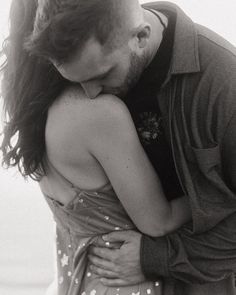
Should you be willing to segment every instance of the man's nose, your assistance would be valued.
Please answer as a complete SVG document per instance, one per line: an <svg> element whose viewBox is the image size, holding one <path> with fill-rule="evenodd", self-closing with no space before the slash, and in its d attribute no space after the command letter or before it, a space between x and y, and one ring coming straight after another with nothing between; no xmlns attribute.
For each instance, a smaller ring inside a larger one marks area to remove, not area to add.
<svg viewBox="0 0 236 295"><path fill-rule="evenodd" d="M81 83L81 85L87 96L91 99L96 98L102 91L102 86L97 85L96 83L91 82L87 82L85 83Z"/></svg>

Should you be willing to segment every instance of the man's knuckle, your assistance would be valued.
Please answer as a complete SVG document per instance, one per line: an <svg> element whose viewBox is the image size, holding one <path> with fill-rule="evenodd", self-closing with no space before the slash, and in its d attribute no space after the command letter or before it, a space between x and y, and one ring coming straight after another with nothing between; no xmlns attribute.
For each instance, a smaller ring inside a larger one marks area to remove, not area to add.
<svg viewBox="0 0 236 295"><path fill-rule="evenodd" d="M117 252L115 252L112 257L112 260L115 264L118 263L119 259L119 256Z"/></svg>
<svg viewBox="0 0 236 295"><path fill-rule="evenodd" d="M112 275L110 271L105 270L104 272L104 276L108 278L112 277Z"/></svg>
<svg viewBox="0 0 236 295"><path fill-rule="evenodd" d="M115 265L113 271L117 274L121 273L120 272L120 268L119 267Z"/></svg>
<svg viewBox="0 0 236 295"><path fill-rule="evenodd" d="M96 248L96 255L98 256L102 256L103 252L102 253L102 249L98 248Z"/></svg>
<svg viewBox="0 0 236 295"><path fill-rule="evenodd" d="M101 264L99 259L95 257L93 262L96 266L100 266Z"/></svg>
<svg viewBox="0 0 236 295"><path fill-rule="evenodd" d="M103 270L101 268L97 268L96 271L98 275L103 275Z"/></svg>

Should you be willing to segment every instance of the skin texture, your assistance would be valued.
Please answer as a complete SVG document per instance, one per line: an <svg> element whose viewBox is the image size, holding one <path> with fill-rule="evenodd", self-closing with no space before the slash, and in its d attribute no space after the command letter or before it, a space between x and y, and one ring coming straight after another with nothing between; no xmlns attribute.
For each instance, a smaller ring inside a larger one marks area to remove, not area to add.
<svg viewBox="0 0 236 295"><path fill-rule="evenodd" d="M132 51L127 47L120 48L107 55L104 54L103 49L97 41L92 38L87 42L84 50L79 58L72 59L73 61L58 68L59 72L67 79L76 83L79 82L85 92L89 98L94 98L101 94L112 94L122 98L131 87L135 84L141 73L145 63L145 59L143 56L139 57L137 53Z"/></svg>
<svg viewBox="0 0 236 295"><path fill-rule="evenodd" d="M124 30L121 40L127 40L127 42L120 43L114 50L109 53L93 38L89 39L83 50L68 63L57 67L62 76L69 80L80 84L87 96L91 99L95 98L100 94L113 94L121 98L125 96L130 88L137 82L141 74L151 61L157 50L161 42L163 28L158 19L152 13L143 10L140 6L136 6L137 12L132 23L133 27L127 27L126 31ZM133 231L126 231L124 232L116 232L108 234L105 239L98 239L98 244L91 247L90 251L89 258L92 263L92 271L100 276L104 285L111 286L122 286L136 284L145 280L140 264L140 249L141 233ZM165 23L166 21L165 17L161 15ZM117 245L121 245L121 247L117 249ZM110 243L104 243L104 240Z"/></svg>
<svg viewBox="0 0 236 295"><path fill-rule="evenodd" d="M133 231L122 231L111 233L97 240L97 245L90 248L89 258L92 263L91 270L98 275L101 276L101 280L104 285L111 286L123 286L136 284L145 281L145 278L142 272L139 259L140 248L141 234L137 232Z"/></svg>
<svg viewBox="0 0 236 295"><path fill-rule="evenodd" d="M83 50L77 53L71 61L65 64L58 66L54 63L55 66L63 77L73 82L80 84L89 98L94 98L101 94L111 94L123 98L127 93L137 82L141 74L151 61L161 43L163 27L152 13L147 11L138 14L140 18L137 22L137 27L133 28L128 27L126 31L122 32L122 38L123 42L119 42L112 51L101 45L95 38L91 37L85 45Z"/></svg>
<svg viewBox="0 0 236 295"><path fill-rule="evenodd" d="M188 215L184 212L190 212L183 206L182 197L169 203L166 199L162 190L162 186L139 140L133 121L125 104L119 98L109 95L100 95L96 100L89 100L82 91L80 87L69 89L64 94L49 111L46 132L47 155L50 163L68 179L81 188L94 189L110 182L117 195L133 222L140 231L151 236L163 235L166 231L170 231L188 221ZM68 202L67 194L61 194L57 191L53 195L60 197L60 202L64 203ZM48 175L52 188L56 176L52 172ZM177 210L179 214L174 214Z"/></svg>

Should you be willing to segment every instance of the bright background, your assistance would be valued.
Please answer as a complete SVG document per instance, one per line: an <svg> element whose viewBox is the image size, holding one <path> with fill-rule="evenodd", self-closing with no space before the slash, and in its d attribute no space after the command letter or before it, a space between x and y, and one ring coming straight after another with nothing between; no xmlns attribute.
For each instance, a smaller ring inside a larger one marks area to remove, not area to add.
<svg viewBox="0 0 236 295"><path fill-rule="evenodd" d="M54 250L53 223L51 214L42 196L36 183L31 181L25 182L18 174L15 170L7 171L0 168L0 295L41 295L45 293L46 288L53 278L54 262L53 254ZM209 27L236 45L236 20L235 16L236 6L236 0L172 0L177 4L195 21ZM0 0L0 43L7 31L7 21L8 11L10 4L10 0ZM142 3L149 1L140 1Z"/></svg>

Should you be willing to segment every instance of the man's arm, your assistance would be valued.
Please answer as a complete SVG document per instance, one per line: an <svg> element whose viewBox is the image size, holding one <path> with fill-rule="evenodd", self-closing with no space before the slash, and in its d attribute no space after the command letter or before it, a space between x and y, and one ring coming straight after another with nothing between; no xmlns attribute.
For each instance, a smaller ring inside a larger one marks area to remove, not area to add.
<svg viewBox="0 0 236 295"><path fill-rule="evenodd" d="M142 236L141 251L141 263L143 272L146 278L151 280L155 280L159 277L170 277L192 284L208 283L221 280L232 274L233 271L236 271L236 231L235 227L236 221L236 215L235 213L219 224L213 229L205 233L197 235L192 235L190 230L186 226L175 233L169 234L168 236L153 239L147 236Z"/></svg>
<svg viewBox="0 0 236 295"><path fill-rule="evenodd" d="M104 281L108 286L116 285L122 282L122 285L129 284L129 282L138 283L139 277L137 273L132 277L132 269L135 265L130 262L136 262L136 268L144 273L146 278L150 280L156 280L160 277L171 277L189 283L207 283L222 280L236 271L236 211L215 226L215 227L206 232L199 234L193 234L190 224L183 227L178 230L163 237L153 238L143 235L140 246L140 234L132 235L129 233L112 233L107 236L107 241L112 242L123 239L124 243L120 249L114 251L100 247L92 249L92 261L97 267L95 270L99 275L108 278ZM226 131L222 145L222 158L223 156L225 178L232 191L236 191L236 113L231 120ZM106 259L113 262L116 268L115 275L111 279L103 269L103 263ZM127 250L132 248L140 250L141 256L141 263L137 258L137 250L132 253ZM106 250L110 250L108 256ZM95 254L96 260L93 259ZM236 206L236 200L234 205Z"/></svg>
<svg viewBox="0 0 236 295"><path fill-rule="evenodd" d="M231 273L236 270L236 213L233 213L210 230L204 233L196 235L191 233L191 227L185 226L180 229L176 232L170 234L163 238L158 238L152 239L146 236L142 236L141 259L142 268L147 278L152 279L162 276L170 276L189 283L204 283L223 279ZM231 210L231 206L235 206L236 212L236 113L232 117L229 123L223 139L221 152L222 158L222 168L225 182L230 190L235 193L235 203L228 206Z"/></svg>

